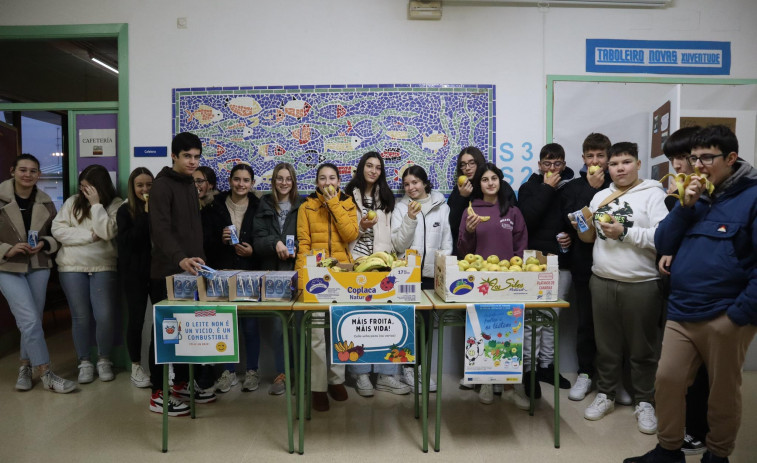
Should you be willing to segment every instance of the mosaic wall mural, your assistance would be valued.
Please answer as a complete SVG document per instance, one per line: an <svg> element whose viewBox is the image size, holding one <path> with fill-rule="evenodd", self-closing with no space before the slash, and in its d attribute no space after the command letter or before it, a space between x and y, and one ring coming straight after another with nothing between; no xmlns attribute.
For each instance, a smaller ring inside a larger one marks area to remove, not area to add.
<svg viewBox="0 0 757 463"><path fill-rule="evenodd" d="M320 85L202 88L176 88L173 93L173 134L188 131L197 134L203 141L203 163L218 173L219 189L228 190L228 174L234 164L244 161L252 165L256 175L256 190L271 190L271 172L278 162L290 162L296 168L300 192L312 192L317 164L328 161L338 165L344 186L352 177L352 172L364 152L377 151L384 158L390 187L398 193L401 189L401 174L407 166L414 164L424 167L435 188L445 193L450 192L454 184L455 157L462 147L473 145L478 147L493 161L495 146L495 85L370 84L366 85Z"/></svg>

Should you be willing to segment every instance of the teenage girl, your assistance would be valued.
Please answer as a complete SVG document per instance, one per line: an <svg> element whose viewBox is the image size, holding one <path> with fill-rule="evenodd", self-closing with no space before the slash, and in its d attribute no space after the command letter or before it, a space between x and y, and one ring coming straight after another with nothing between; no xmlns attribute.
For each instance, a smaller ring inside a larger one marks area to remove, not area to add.
<svg viewBox="0 0 757 463"><path fill-rule="evenodd" d="M149 373L141 367L142 332L149 292L150 277L151 244L149 231L148 200L154 177L147 168L138 167L130 174L128 182L128 201L118 209L117 216L118 271L122 289L125 295L128 312L128 322L126 336L126 342L132 364L130 380L136 387L145 388L151 385Z"/></svg>

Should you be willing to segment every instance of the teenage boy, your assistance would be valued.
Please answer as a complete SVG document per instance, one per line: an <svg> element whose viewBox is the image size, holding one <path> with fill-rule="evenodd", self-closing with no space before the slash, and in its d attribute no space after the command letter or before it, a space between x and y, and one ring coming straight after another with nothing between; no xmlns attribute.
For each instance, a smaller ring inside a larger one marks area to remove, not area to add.
<svg viewBox="0 0 757 463"><path fill-rule="evenodd" d="M659 274L657 270L654 234L659 222L667 216L667 209L664 204L665 193L658 181L638 179L641 162L638 158L638 148L635 143L623 142L612 145L608 155L608 169L613 184L595 195L589 207L592 211L593 236L588 241L594 241L592 274L590 284L597 351L596 362L597 396L584 412L584 417L589 420L598 420L614 410L615 395L622 378L624 359L627 355L633 387L633 400L639 432L652 435L658 430L654 407L654 383L662 336L663 302Z"/></svg>
<svg viewBox="0 0 757 463"><path fill-rule="evenodd" d="M704 443L706 434L709 430L707 423L707 405L709 394L709 383L706 366L702 364L699 369L693 383L686 392L686 430L682 450L687 455L700 454L706 451ZM691 152L691 145L694 135L702 128L698 126L681 128L669 136L663 147L663 151L671 163L676 174L691 175L694 171L687 159ZM659 270L663 277L663 284L664 297L667 301L670 290L669 284L670 266L673 256L662 256L658 265ZM668 190L669 196L664 200L669 212L680 200L669 194L678 194L678 189L675 181L671 179Z"/></svg>
<svg viewBox="0 0 757 463"><path fill-rule="evenodd" d="M150 296L152 303L157 303L168 298L165 277L185 271L196 275L200 265L204 265L203 235L198 194L192 175L199 165L202 149L201 140L195 134L184 132L175 136L171 148L172 167L164 167L155 178L149 199L150 223L150 234L152 245ZM162 413L164 395L162 390L163 366L154 364L154 339L151 336L150 357L150 368L153 381L150 410L158 413ZM174 369L176 377L174 383L173 392L181 397L189 395L186 383L188 375L188 366L175 364ZM169 416L180 416L189 414L189 407L171 395L169 402ZM215 401L215 395L196 388L195 401L200 404Z"/></svg>
<svg viewBox="0 0 757 463"><path fill-rule="evenodd" d="M570 237L567 232L569 227L563 219L559 198L559 192L573 177L573 171L566 167L564 148L555 142L544 146L541 150L538 165L539 172L534 174L519 188L519 207L525 219L528 231L528 249L537 250L545 254L558 254L559 266L559 276L558 297L565 300L571 284L569 255L560 249L569 249L571 244ZM536 379L535 398L540 398L541 392L539 381L554 385L554 327L544 327L536 329L537 345L539 349ZM524 332L523 354L524 378L530 369L532 328L528 325ZM562 389L570 389L570 382L560 374L558 386ZM559 315L559 308L554 308L555 312ZM530 388L526 387L526 394L530 393Z"/></svg>
<svg viewBox="0 0 757 463"><path fill-rule="evenodd" d="M684 403L687 386L691 384L700 365L704 363L709 373L710 391L708 406L708 422L710 429L706 437L707 450L701 461L707 463L728 462L740 426L742 369L747 348L757 332L757 183L757 170L738 157L738 141L731 130L721 125L702 129L694 137L689 163L700 171L686 188L682 205L676 205L656 231L655 242L661 254L674 256L671 267L671 292L668 303L668 319L664 334L664 343L656 380L656 397L659 419L658 446L643 456L626 459L625 463L685 463L685 457L681 449L684 439ZM705 177L716 187L711 194L706 188Z"/></svg>
<svg viewBox="0 0 757 463"><path fill-rule="evenodd" d="M574 304L578 318L576 348L578 363L578 376L569 393L569 399L578 401L582 400L591 389L594 375L596 350L591 297L589 282L591 275L593 245L581 242L568 219L568 214L579 210L588 205L596 193L608 187L611 182L610 176L606 174L607 152L611 146L609 138L601 133L590 133L584 141L582 148L584 165L579 172L580 176L569 182L562 188L559 196L561 205L561 215L566 224L572 245L569 254L569 265L574 291Z"/></svg>

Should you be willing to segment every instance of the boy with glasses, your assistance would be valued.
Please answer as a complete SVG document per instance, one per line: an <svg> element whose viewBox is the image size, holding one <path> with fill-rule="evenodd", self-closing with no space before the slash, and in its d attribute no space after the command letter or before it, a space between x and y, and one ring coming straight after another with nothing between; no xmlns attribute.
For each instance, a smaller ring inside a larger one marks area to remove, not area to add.
<svg viewBox="0 0 757 463"><path fill-rule="evenodd" d="M544 146L541 150L538 164L539 172L534 174L519 188L519 206L526 222L528 233L528 249L538 250L545 254L549 253L558 255L560 272L559 276L558 297L565 300L571 283L570 266L568 250L571 244L568 227L562 217L559 199L560 191L573 177L573 171L566 167L564 148L555 142ZM541 397L541 390L538 381L554 385L554 327L542 327L537 329L538 363L536 377L535 398ZM532 327L527 326L524 332L523 354L524 378L528 378L527 374L530 367ZM569 381L560 374L558 387L568 390L571 386ZM526 387L526 394L530 393L530 388ZM555 312L559 315L559 310L555 308Z"/></svg>
<svg viewBox="0 0 757 463"><path fill-rule="evenodd" d="M656 399L659 422L658 445L645 455L626 459L624 463L685 463L685 457L681 449L684 439L684 396L700 365L704 362L710 375L710 390L708 409L709 431L706 438L707 451L702 458L703 463L729 462L728 457L733 451L741 419L741 371L747 350L757 331L757 191L757 170L738 157L738 141L731 130L723 126L714 126L703 129L694 136L688 162L701 173L695 174L685 190L682 203L675 206L666 219L661 222L655 236L656 247L662 254L674 256L671 267L671 292L668 303L668 319L664 334L664 342L656 380ZM715 186L711 194L707 191L707 179Z"/></svg>

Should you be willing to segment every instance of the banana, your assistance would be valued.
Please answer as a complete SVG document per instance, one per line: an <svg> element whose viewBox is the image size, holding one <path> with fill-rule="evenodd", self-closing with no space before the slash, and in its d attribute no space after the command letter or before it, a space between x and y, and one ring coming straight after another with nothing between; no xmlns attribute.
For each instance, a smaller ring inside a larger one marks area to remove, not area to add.
<svg viewBox="0 0 757 463"><path fill-rule="evenodd" d="M354 261L355 264L359 264L363 262L368 259L368 256L363 256L356 258Z"/></svg>
<svg viewBox="0 0 757 463"><path fill-rule="evenodd" d="M472 207L472 203L473 202L469 201L468 214L471 215L477 215L473 209ZM479 216L481 221L484 222L490 220L490 216Z"/></svg>
<svg viewBox="0 0 757 463"><path fill-rule="evenodd" d="M374 257L382 259L386 264L386 266L391 267L394 260L394 258L389 253L385 252L375 252L369 257Z"/></svg>
<svg viewBox="0 0 757 463"><path fill-rule="evenodd" d="M708 180L706 174L701 174L696 166L694 174L687 175L682 173L665 175L660 181L661 183L669 177L673 177L677 188L678 194L672 193L669 195L678 198L682 206L684 205L685 191L689 184L690 184L692 175L697 176L704 180L705 184L705 188L709 194L712 194L715 188L714 184Z"/></svg>
<svg viewBox="0 0 757 463"><path fill-rule="evenodd" d="M354 342L351 341L347 349L352 349L354 346Z"/></svg>
<svg viewBox="0 0 757 463"><path fill-rule="evenodd" d="M384 268L387 267L386 262L382 259L378 257L371 257L366 260L356 267L355 270L357 272L365 272L373 270L380 268Z"/></svg>

